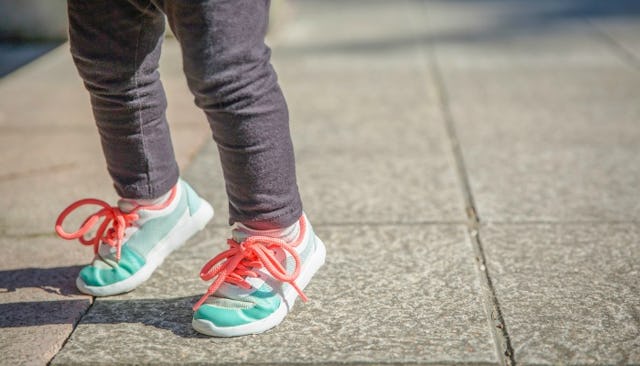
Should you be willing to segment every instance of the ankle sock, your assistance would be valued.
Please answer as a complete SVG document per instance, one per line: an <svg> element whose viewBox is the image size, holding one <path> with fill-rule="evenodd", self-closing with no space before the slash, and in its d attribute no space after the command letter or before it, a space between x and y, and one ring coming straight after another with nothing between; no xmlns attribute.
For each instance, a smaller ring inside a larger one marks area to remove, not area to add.
<svg viewBox="0 0 640 366"><path fill-rule="evenodd" d="M118 204L121 209L125 211L131 211L134 207L139 206L152 206L159 205L166 202L169 198L173 189L173 187L169 191L159 197L152 199L132 199L124 198L120 199Z"/></svg>
<svg viewBox="0 0 640 366"><path fill-rule="evenodd" d="M236 223L236 229L232 231L234 231L234 237L238 234L239 238L235 238L242 240L250 236L264 236L282 239L287 242L291 242L295 241L298 236L300 232L300 228L299 221L297 221L289 227L283 228L265 230L261 230L253 229L241 223Z"/></svg>

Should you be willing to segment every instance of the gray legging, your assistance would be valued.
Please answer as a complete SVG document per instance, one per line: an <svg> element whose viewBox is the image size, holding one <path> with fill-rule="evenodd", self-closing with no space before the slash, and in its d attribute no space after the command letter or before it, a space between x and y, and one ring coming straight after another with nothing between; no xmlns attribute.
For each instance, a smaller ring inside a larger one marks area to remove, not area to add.
<svg viewBox="0 0 640 366"><path fill-rule="evenodd" d="M158 64L165 27L165 15L182 48L184 73L197 105L205 112L220 154L229 201L230 221L247 223L258 228L271 228L291 225L300 217L302 208L296 182L294 155L289 130L287 106L270 61L270 49L263 43L268 21L269 0L68 0L71 52L79 73L88 89L108 168L118 194L127 198L155 198L167 192L177 181L179 175L165 114L166 100L158 71Z"/></svg>

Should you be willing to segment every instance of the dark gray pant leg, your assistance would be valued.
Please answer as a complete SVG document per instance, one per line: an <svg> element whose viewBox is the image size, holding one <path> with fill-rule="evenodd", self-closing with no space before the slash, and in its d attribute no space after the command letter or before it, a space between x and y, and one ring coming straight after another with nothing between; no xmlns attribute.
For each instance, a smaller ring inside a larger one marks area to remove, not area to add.
<svg viewBox="0 0 640 366"><path fill-rule="evenodd" d="M230 223L241 222L260 228L290 226L300 217L302 210L296 179L294 156L289 129L287 105L277 81L276 74L270 63L270 51L264 42L268 19L269 0L263 0L152 0L167 13L169 22L182 47L184 70L189 86L195 97L196 104L205 111L211 126L213 137L219 149L229 201Z"/></svg>
<svg viewBox="0 0 640 366"><path fill-rule="evenodd" d="M148 0L131 1L123 0L68 0L69 30L72 56L86 87L90 93L92 106L109 172L119 195L128 198L155 198L168 191L177 181L179 174L165 116L166 100L157 70L164 30L164 15Z"/></svg>

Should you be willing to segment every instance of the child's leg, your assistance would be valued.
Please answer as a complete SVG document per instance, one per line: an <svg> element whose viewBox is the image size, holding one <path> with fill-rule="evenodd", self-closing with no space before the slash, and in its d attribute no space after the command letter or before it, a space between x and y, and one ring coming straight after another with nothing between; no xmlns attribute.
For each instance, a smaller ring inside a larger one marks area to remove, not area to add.
<svg viewBox="0 0 640 366"><path fill-rule="evenodd" d="M270 51L264 42L268 19L269 0L225 0L193 1L153 0L166 12L170 24L182 47L184 69L189 86L195 96L196 103L206 112L220 153L228 197L231 223L241 222L256 228L265 229L292 225L301 217L302 209L296 182L293 150L289 131L287 107L275 73L270 63Z"/></svg>
<svg viewBox="0 0 640 366"><path fill-rule="evenodd" d="M178 180L178 173L165 116L166 100L157 70L165 19L160 10L148 0L69 0L70 39L73 58L89 92L109 171L119 194L123 197L114 208L102 200L84 199L72 204L60 214L56 223L56 231L63 239L79 239L82 244L94 246L95 259L80 271L76 283L81 292L98 296L107 296L130 291L145 281L170 253L203 228L213 215L212 207L197 195L187 183ZM76 232L67 232L62 228L65 218L77 208L85 205L98 206L99 210L88 218ZM85 237L92 232L96 233L90 238Z"/></svg>
<svg viewBox="0 0 640 366"><path fill-rule="evenodd" d="M92 106L109 172L119 195L126 198L146 199L159 197L167 192L176 184L179 174L165 117L166 101L157 70L164 30L164 17L159 9L148 0L91 0L68 0L68 9L70 28L70 41L72 56L86 87L90 93Z"/></svg>
<svg viewBox="0 0 640 366"><path fill-rule="evenodd" d="M229 248L210 260L201 271L201 279L213 282L206 293L194 306L193 328L201 333L216 336L236 336L263 332L279 324L290 310L298 296L307 299L302 291L324 262L325 250L303 213L296 183L293 150L289 131L287 106L270 63L270 51L264 43L269 7L269 0L204 0L198 1L152 0L166 11L170 24L182 46L184 70L197 103L207 114L221 158L229 201L231 223L237 223L228 242Z"/></svg>

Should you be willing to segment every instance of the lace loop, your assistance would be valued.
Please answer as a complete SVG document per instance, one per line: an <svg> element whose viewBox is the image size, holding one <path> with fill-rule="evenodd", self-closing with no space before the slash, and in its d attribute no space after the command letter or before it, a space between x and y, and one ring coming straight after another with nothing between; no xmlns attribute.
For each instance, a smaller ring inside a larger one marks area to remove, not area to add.
<svg viewBox="0 0 640 366"><path fill-rule="evenodd" d="M176 187L174 187L167 201L159 205L149 206L144 206L138 205L128 212L122 211L119 207L110 205L106 202L101 200L91 198L87 199L82 199L71 204L61 212L56 221L55 228L56 233L62 238L68 240L77 239L83 245L94 247L94 254L98 253L100 244L103 243L112 247L116 248L116 260L120 261L122 244L125 234L125 229L133 225L133 223L139 219L138 211L143 208L147 210L157 210L165 208L172 202L176 194ZM67 232L62 228L63 223L67 216L80 207L93 205L101 207L101 209L87 217L76 231L71 232ZM93 237L87 238L85 236L102 218L103 220Z"/></svg>
<svg viewBox="0 0 640 366"><path fill-rule="evenodd" d="M305 303L308 299L295 282L301 271L301 260L295 248L299 242L289 244L281 239L263 236L252 236L240 243L232 239L228 239L229 248L208 261L203 267L199 276L206 281L215 279L206 292L194 306L192 310L196 311L208 298L216 292L223 283L229 283L245 289L250 289L251 285L246 281L246 277L259 277L254 268L264 268L278 281L289 283L296 291ZM282 251L291 255L295 263L294 271L289 274L275 256L278 251ZM300 238L304 235L303 221L301 219L301 229Z"/></svg>

